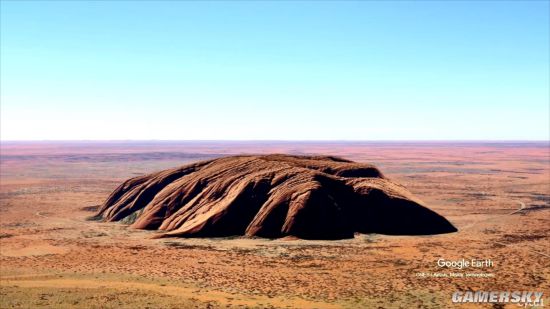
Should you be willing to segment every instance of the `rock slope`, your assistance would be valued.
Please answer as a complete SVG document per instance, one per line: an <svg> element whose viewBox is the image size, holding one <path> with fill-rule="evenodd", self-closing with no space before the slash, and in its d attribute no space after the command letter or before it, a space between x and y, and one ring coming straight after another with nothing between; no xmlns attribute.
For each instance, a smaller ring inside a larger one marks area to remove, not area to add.
<svg viewBox="0 0 550 309"><path fill-rule="evenodd" d="M98 215L106 221L121 221L131 224L133 228L164 231L159 237L220 237L236 235L256 236L270 238L293 236L305 239L335 239L352 238L355 233L377 233L393 235L422 235L455 232L456 228L443 217L427 208L402 186L386 179L377 168L371 165L357 163L336 157L314 156L263 155L259 156L234 156L205 161L130 179L121 184L108 198L99 210Z"/></svg>

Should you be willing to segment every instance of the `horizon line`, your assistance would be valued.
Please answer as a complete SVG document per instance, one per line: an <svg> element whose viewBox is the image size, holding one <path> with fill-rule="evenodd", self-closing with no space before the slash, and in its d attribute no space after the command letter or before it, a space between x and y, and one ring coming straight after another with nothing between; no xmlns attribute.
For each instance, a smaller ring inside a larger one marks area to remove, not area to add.
<svg viewBox="0 0 550 309"><path fill-rule="evenodd" d="M52 139L20 140L0 140L0 143L23 142L550 142L550 139Z"/></svg>

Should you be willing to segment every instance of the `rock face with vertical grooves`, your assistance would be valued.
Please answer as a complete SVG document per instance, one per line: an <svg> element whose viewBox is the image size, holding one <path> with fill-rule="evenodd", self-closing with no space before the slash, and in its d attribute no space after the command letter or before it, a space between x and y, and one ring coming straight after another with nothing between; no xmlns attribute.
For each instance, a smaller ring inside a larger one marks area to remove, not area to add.
<svg viewBox="0 0 550 309"><path fill-rule="evenodd" d="M335 239L352 238L355 233L376 233L394 235L422 235L455 232L456 228L443 217L426 207L402 186L387 179L375 166L349 161L341 158L324 156L296 156L275 154L258 156L234 156L205 161L130 179L121 184L108 198L99 210L98 216L107 221L121 221L131 224L133 228L163 231L159 237L220 237L240 235L274 238L290 236L306 239Z"/></svg>

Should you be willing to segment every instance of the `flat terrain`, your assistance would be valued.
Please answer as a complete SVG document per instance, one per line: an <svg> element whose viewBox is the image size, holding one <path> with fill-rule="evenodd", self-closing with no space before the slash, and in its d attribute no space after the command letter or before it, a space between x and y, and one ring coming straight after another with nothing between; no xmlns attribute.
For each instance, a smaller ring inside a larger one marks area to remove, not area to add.
<svg viewBox="0 0 550 309"><path fill-rule="evenodd" d="M456 291L475 290L533 290L545 292L545 306L550 302L550 154L548 143L448 143L240 142L129 142L18 143L2 143L0 206L0 308L378 308L475 308L480 306L452 305L451 294ZM150 239L157 232L134 230L120 223L104 223L87 220L117 185L127 178L200 160L240 153L280 153L337 155L353 160L375 164L387 176L404 185L431 208L447 218L460 230L456 233L431 236L413 236L356 235L354 239L334 241L277 240L234 238L187 239ZM494 267L455 269L439 268L436 263L441 258L448 260L492 259ZM463 277L440 277L451 272Z"/></svg>

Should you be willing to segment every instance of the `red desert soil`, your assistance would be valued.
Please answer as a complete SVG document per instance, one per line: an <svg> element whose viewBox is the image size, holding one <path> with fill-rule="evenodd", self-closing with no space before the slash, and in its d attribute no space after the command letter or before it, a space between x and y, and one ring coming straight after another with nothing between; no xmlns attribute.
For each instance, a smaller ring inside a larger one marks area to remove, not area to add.
<svg viewBox="0 0 550 309"><path fill-rule="evenodd" d="M91 143L2 143L0 176L0 308L286 308L491 308L490 304L482 306L453 305L451 294L458 290L497 290L542 291L548 304L550 269L550 156L548 143L417 143L287 142L265 143L257 142L207 143L193 142ZM232 237L218 238L174 238L150 239L159 232L135 229L119 222L106 223L85 220L96 212L109 194L126 179L150 174L162 170L230 155L270 153L305 155L328 154L361 163L369 162L379 167L387 178L404 186L458 228L456 233L419 236L397 236L377 234L356 234L354 238L338 240L303 240L287 237L276 239ZM452 270L464 277L428 277L419 275L450 272L435 265L438 259L493 259L495 266L490 268ZM482 278L465 276L469 274L483 274Z"/></svg>
<svg viewBox="0 0 550 309"><path fill-rule="evenodd" d="M241 235L274 238L293 236L304 239L334 239L353 238L355 233L378 233L394 235L422 235L455 232L455 228L445 218L426 208L406 189L384 177L380 171L372 165L357 163L337 157L316 156L264 155L260 156L232 156L200 162L143 176L134 177L124 182L108 197L96 217L111 221L131 223L133 228L167 231L158 237L176 236L187 237L223 237Z"/></svg>

